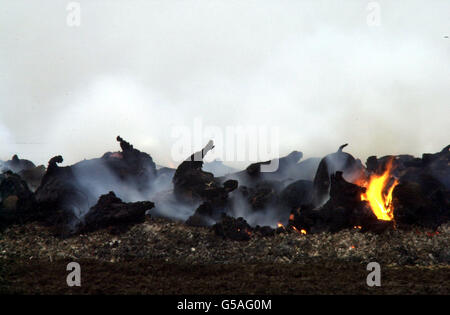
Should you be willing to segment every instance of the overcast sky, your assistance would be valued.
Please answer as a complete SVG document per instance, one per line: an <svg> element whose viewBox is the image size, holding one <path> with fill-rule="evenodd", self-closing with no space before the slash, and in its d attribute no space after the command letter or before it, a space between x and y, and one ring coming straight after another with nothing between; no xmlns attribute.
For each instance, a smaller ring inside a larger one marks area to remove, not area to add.
<svg viewBox="0 0 450 315"><path fill-rule="evenodd" d="M375 6L379 5L379 20L371 18L378 12L365 0L327 1L230 1L170 1L78 1L81 8L80 27L67 26L67 1L39 1L0 0L0 159L7 160L15 153L44 165L53 155L62 154L67 165L84 158L100 157L106 151L119 150L114 137L120 135L142 150L151 154L158 164L172 164L171 150L177 139L171 134L176 126L192 127L196 118L206 125L221 128L253 125L279 128L280 155L299 149L306 156L320 156L336 150L343 143L350 143L347 151L364 160L370 155L435 152L450 143L450 38L450 4L449 0L417 1L376 1ZM247 164L228 162L234 166Z"/></svg>

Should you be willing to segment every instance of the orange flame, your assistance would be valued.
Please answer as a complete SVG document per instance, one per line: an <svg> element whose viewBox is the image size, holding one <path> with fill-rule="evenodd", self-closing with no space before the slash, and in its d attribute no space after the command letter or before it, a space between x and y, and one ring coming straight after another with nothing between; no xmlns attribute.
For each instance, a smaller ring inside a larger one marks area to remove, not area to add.
<svg viewBox="0 0 450 315"><path fill-rule="evenodd" d="M305 229L301 229L300 231L294 226L292 226L292 229L296 231L297 233L305 235L307 234L307 231Z"/></svg>
<svg viewBox="0 0 450 315"><path fill-rule="evenodd" d="M399 182L395 179L394 182L385 194L386 187L391 177L392 159L387 165L386 171L381 175L371 175L369 182L366 186L366 192L361 195L361 200L364 200L368 201L372 210L378 219L381 220L388 221L393 220L393 215L392 194L395 187Z"/></svg>

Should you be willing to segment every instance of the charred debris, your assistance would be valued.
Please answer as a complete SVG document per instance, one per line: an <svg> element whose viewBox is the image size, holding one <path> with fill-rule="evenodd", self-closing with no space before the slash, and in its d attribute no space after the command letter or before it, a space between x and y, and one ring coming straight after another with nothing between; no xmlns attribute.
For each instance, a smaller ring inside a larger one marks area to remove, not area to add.
<svg viewBox="0 0 450 315"><path fill-rule="evenodd" d="M0 227L35 221L50 227L59 235L68 236L78 233L87 233L100 229L107 229L112 233L120 233L132 225L144 221L147 216L162 216L184 220L187 225L211 227L216 234L228 239L246 241L256 234L269 237L277 233L294 233L305 234L356 228L362 231L382 232L388 229L408 229L414 226L422 226L434 229L450 219L450 145L435 154L424 154L419 158L410 155L370 156L365 164L344 151L344 144L337 151L322 158L313 158L302 161L303 153L295 151L278 160L278 169L273 172L264 172L261 167L274 161L268 161L251 164L246 169L217 177L203 169L204 156L215 147L211 140L202 150L191 155L175 169L157 167L150 155L140 151L119 136L120 151L105 153L102 157L78 162L69 166L58 166L64 161L61 155L50 159L46 168L14 155L10 161L0 162Z"/></svg>

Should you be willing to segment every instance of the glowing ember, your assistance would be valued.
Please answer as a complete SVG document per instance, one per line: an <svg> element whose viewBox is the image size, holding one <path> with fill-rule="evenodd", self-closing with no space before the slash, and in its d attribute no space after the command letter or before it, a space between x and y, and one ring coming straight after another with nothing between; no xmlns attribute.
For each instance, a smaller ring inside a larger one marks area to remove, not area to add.
<svg viewBox="0 0 450 315"><path fill-rule="evenodd" d="M292 229L296 231L298 233L304 235L308 234L307 233L305 229L301 229L300 231L294 226L292 226Z"/></svg>
<svg viewBox="0 0 450 315"><path fill-rule="evenodd" d="M386 192L387 185L391 177L392 159L387 165L386 171L381 175L372 175L367 185L363 185L366 187L366 193L361 195L361 200L365 200L368 201L372 210L379 220L389 221L393 219L393 215L392 194L393 190L398 183L396 179Z"/></svg>
<svg viewBox="0 0 450 315"><path fill-rule="evenodd" d="M123 158L123 156L121 152L114 152L109 156L111 157L121 159Z"/></svg>

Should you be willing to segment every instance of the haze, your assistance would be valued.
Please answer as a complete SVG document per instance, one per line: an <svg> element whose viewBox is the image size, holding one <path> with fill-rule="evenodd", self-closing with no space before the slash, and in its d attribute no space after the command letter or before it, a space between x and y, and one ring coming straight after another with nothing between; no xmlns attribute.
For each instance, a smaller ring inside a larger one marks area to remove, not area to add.
<svg viewBox="0 0 450 315"><path fill-rule="evenodd" d="M158 164L174 165L170 150L176 141L171 132L177 125L192 127L195 119L200 118L203 124L217 127L257 125L279 128L280 156L295 150L303 151L305 158L334 152L342 143L351 143L345 150L364 161L368 156L407 153L420 156L424 152L437 152L449 143L450 91L450 25L450 4L449 0L419 1L379 1L380 22L379 26L367 24L369 1L188 1L81 1L81 23L79 27L69 27L66 22L68 1L37 1L2 0L0 9L0 159L7 160L15 153L38 164L45 164L52 156L61 154L68 165L85 158L100 157L104 152L119 150L115 137L120 135L141 150L149 153ZM225 161L230 166L244 167L249 161Z"/></svg>

